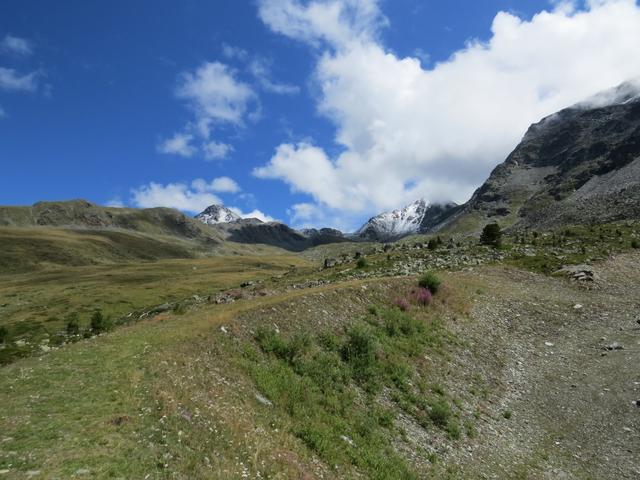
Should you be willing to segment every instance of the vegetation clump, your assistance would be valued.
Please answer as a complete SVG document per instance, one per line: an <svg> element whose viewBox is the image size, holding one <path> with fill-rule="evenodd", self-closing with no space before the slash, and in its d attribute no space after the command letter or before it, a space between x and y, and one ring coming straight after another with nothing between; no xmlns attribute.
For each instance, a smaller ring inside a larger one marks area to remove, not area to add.
<svg viewBox="0 0 640 480"><path fill-rule="evenodd" d="M0 326L0 343L4 343L8 340L9 336L9 332L7 328L4 326Z"/></svg>
<svg viewBox="0 0 640 480"><path fill-rule="evenodd" d="M91 332L95 334L99 334L109 330L111 326L111 323L109 317L105 316L100 309L96 309L93 313L90 320L90 328Z"/></svg>
<svg viewBox="0 0 640 480"><path fill-rule="evenodd" d="M640 242L637 240L632 240L631 243L631 247L634 249L640 249Z"/></svg>
<svg viewBox="0 0 640 480"><path fill-rule="evenodd" d="M496 223L492 223L485 226L482 231L480 238L480 244L486 245L498 248L502 246L502 232L500 226Z"/></svg>
<svg viewBox="0 0 640 480"><path fill-rule="evenodd" d="M447 336L438 319L427 321L419 316L393 308L376 307L374 315L367 315L342 331L325 331L313 336L306 333L283 334L272 328L260 328L254 338L262 353L245 356L249 371L259 392L287 416L290 430L314 453L330 465L356 467L366 478L385 479L411 479L417 477L411 466L393 449L393 438L397 435L394 409L381 405L377 398L383 388L396 403L396 407L417 418L420 411L427 422L424 427L444 430L451 439L461 433L455 415L443 394L426 400L431 394L425 390L420 392L415 384L422 384L419 372L411 366L422 357L427 347L439 352Z"/></svg>
<svg viewBox="0 0 640 480"><path fill-rule="evenodd" d="M364 257L360 257L357 261L356 263L356 267L359 269L365 268L368 264L367 265L367 261Z"/></svg>
<svg viewBox="0 0 640 480"><path fill-rule="evenodd" d="M74 336L80 334L80 329L79 316L77 312L73 312L68 315L66 319L66 331L67 335Z"/></svg>
<svg viewBox="0 0 640 480"><path fill-rule="evenodd" d="M440 288L441 282L440 278L436 274L432 272L425 272L420 278L418 282L418 286L429 290L432 294L436 294Z"/></svg>
<svg viewBox="0 0 640 480"><path fill-rule="evenodd" d="M415 294L416 301L419 305L426 306L432 303L433 297L431 292L428 288L420 287Z"/></svg>

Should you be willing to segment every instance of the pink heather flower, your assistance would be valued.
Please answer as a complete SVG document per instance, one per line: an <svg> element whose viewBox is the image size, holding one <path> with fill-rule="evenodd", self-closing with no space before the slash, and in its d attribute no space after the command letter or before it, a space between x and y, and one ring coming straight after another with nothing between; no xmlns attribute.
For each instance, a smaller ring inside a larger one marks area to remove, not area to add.
<svg viewBox="0 0 640 480"><path fill-rule="evenodd" d="M416 294L416 299L417 303L424 306L428 305L432 302L433 296L432 298L432 294L429 289L425 288L419 288Z"/></svg>

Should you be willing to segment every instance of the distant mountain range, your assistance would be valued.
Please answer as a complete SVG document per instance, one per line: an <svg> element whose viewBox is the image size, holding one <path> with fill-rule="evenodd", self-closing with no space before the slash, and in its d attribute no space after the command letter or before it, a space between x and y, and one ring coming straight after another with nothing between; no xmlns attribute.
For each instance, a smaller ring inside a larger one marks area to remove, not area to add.
<svg viewBox="0 0 640 480"><path fill-rule="evenodd" d="M297 230L278 222L263 222L257 219L244 219L223 205L212 205L193 218L168 208L140 209L101 207L83 200L64 202L40 202L28 207L0 207L0 226L21 227L43 226L79 229L110 229L131 230L142 234L170 236L195 240L204 245L217 245L227 241L249 244L265 244L296 251L327 243L351 241L390 242L415 233L477 234L486 223L497 222L504 228L545 228L568 224L588 224L640 218L640 82L628 82L548 117L531 126L520 143L504 162L496 167L487 180L465 204L431 204L421 199L403 208L374 216L354 233L348 234L329 228Z"/></svg>

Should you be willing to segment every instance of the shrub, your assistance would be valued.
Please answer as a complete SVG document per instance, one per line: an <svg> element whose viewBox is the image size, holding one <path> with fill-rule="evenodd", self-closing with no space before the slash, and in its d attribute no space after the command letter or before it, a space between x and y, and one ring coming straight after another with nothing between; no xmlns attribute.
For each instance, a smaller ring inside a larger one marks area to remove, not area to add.
<svg viewBox="0 0 640 480"><path fill-rule="evenodd" d="M281 337L275 330L261 328L257 332L255 337L262 350L266 353L273 353L279 358L284 360L291 364L293 363L295 358L308 350L311 344L311 339L308 335L304 333L296 335L287 341Z"/></svg>
<svg viewBox="0 0 640 480"><path fill-rule="evenodd" d="M4 343L8 338L9 337L9 333L8 329L4 326L0 326L0 343Z"/></svg>
<svg viewBox="0 0 640 480"><path fill-rule="evenodd" d="M66 333L69 335L78 335L80 332L79 317L77 312L73 312L66 317Z"/></svg>
<svg viewBox="0 0 640 480"><path fill-rule="evenodd" d="M446 401L440 398L431 404L431 408L429 412L429 417L434 424L439 427L443 428L447 427L448 424L452 415L452 412L450 407Z"/></svg>
<svg viewBox="0 0 640 480"><path fill-rule="evenodd" d="M493 223L487 225L484 227L480 237L480 243L486 245L492 246L497 248L501 246L502 242L502 232L499 225L497 223Z"/></svg>
<svg viewBox="0 0 640 480"><path fill-rule="evenodd" d="M435 273L431 272L427 272L421 276L418 282L418 285L423 288L428 289L432 294L436 294L441 284L441 280L439 278Z"/></svg>
<svg viewBox="0 0 640 480"><path fill-rule="evenodd" d="M367 381L373 377L377 369L377 365L376 356L377 346L373 336L367 329L356 325L347 332L347 340L343 347L341 352L343 360L352 367L354 379L361 381Z"/></svg>
<svg viewBox="0 0 640 480"><path fill-rule="evenodd" d="M512 417L512 412L507 410L503 412L503 417L508 420L509 419Z"/></svg>
<svg viewBox="0 0 640 480"><path fill-rule="evenodd" d="M418 289L415 296L417 304L425 306L428 305L432 302L433 297L431 291L427 288L422 287Z"/></svg>
<svg viewBox="0 0 640 480"><path fill-rule="evenodd" d="M427 245L427 248L430 250L436 250L438 246L438 244L437 240L433 239L430 239Z"/></svg>
<svg viewBox="0 0 640 480"><path fill-rule="evenodd" d="M184 302L179 302L174 305L172 310L174 314L178 315L182 315L186 313L187 311L187 306Z"/></svg>
<svg viewBox="0 0 640 480"><path fill-rule="evenodd" d="M640 242L637 240L632 240L631 245L632 248L636 249L640 249Z"/></svg>
<svg viewBox="0 0 640 480"><path fill-rule="evenodd" d="M367 266L367 262L365 258L362 257L357 260L356 265L357 268L364 268Z"/></svg>
<svg viewBox="0 0 640 480"><path fill-rule="evenodd" d="M409 310L410 306L409 302L405 299L397 299L394 301L394 305L398 307L401 311L405 312Z"/></svg>
<svg viewBox="0 0 640 480"><path fill-rule="evenodd" d="M90 329L94 334L98 334L104 332L108 330L110 326L110 322L108 317L104 316L100 309L96 309L92 315L90 321Z"/></svg>

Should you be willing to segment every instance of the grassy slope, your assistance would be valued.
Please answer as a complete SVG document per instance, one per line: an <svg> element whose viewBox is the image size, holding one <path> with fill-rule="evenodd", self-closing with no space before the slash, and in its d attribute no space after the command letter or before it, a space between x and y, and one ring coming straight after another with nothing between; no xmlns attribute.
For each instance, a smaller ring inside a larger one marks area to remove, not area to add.
<svg viewBox="0 0 640 480"><path fill-rule="evenodd" d="M38 470L45 476L69 476L80 469L89 469L94 478L120 477L131 478L192 477L240 478L243 471L290 478L332 472L334 463L339 467L328 475L351 476L356 470L371 471L384 466L396 477L414 468L393 451L393 440L400 432L394 429L383 404L371 399L348 407L346 411L327 411L318 397L289 399L298 408L314 408L318 415L324 411L331 420L332 432L316 432L318 442L340 441L339 430L359 442L373 439L377 442L367 450L373 456L354 468L352 453L309 448L309 440L300 440L299 430L305 424L304 417L290 416L284 398L276 397L277 410L266 408L256 401L254 379L269 394L274 394L263 383L277 381L271 369L289 368L278 357L259 352L252 333L266 311L274 312L286 338L303 328L318 333L322 307L305 316L291 315L293 305L306 310L327 301L332 319L321 328L343 337L343 327L363 316L370 301L384 301L400 285L386 285L365 294L359 283L314 289L314 297L308 301L308 292L292 292L283 296L213 307L183 316L168 315L121 329L113 333L72 345L39 358L24 359L0 370L0 403L5 406L0 414L1 448L0 468L12 472ZM386 353L399 362L406 356L412 366L418 345L428 349L434 366L446 361L438 346L444 337L435 331L424 332L426 340L415 343L407 336L391 337L371 324ZM395 385L396 379L380 376L384 392L397 391L410 411L417 400ZM437 370L415 362L427 390L437 383ZM385 419L366 426L368 406L375 404ZM349 380L347 399L364 395L356 380ZM429 317L460 306L441 304L425 314ZM433 428L435 438L449 435L438 427ZM396 364L407 381L414 374ZM434 402L442 394L429 391ZM220 325L225 325L230 335L220 331ZM242 314L242 322L233 321Z"/></svg>

